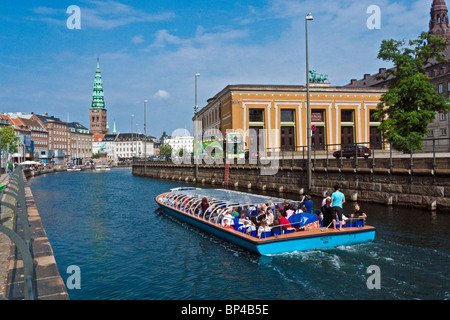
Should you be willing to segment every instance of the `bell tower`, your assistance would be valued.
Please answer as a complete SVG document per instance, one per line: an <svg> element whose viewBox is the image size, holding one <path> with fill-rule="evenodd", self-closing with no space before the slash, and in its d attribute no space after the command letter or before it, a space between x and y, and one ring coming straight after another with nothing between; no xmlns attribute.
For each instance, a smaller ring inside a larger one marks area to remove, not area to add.
<svg viewBox="0 0 450 320"><path fill-rule="evenodd" d="M430 13L431 17L429 25L429 33L438 36L443 36L446 40L450 40L450 29L448 17L448 10L446 5L445 0L433 0L433 1Z"/></svg>
<svg viewBox="0 0 450 320"><path fill-rule="evenodd" d="M105 107L104 99L103 86L102 78L99 65L99 59L97 59L97 66L93 90L93 95L92 104L90 110L90 132L93 134L108 134L109 132L107 121L107 111Z"/></svg>

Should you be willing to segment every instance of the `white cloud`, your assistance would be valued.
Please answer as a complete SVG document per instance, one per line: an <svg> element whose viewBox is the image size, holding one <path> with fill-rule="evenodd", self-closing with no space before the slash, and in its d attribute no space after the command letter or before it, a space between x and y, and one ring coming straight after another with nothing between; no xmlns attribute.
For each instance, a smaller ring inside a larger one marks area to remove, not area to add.
<svg viewBox="0 0 450 320"><path fill-rule="evenodd" d="M131 39L132 43L137 44L145 42L144 37L143 39L143 35L137 35L135 36Z"/></svg>
<svg viewBox="0 0 450 320"><path fill-rule="evenodd" d="M170 94L166 91L161 89L157 91L153 96L153 98L160 99L166 99L170 98Z"/></svg>
<svg viewBox="0 0 450 320"><path fill-rule="evenodd" d="M158 22L171 20L175 17L175 13L171 11L168 11L156 13L149 13L142 10L138 10L133 7L116 1L109 0L107 1L92 1L80 6L82 28L96 28L108 30L135 23L146 22ZM41 6L33 9L34 13L39 14L38 18L34 17L29 19L43 21L47 23L60 24L66 20L53 17L62 10Z"/></svg>

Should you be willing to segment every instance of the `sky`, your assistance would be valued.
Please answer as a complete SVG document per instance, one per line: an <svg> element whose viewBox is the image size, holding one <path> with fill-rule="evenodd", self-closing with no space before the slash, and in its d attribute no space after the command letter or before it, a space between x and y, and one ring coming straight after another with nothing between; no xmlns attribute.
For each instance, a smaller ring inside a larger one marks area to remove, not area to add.
<svg viewBox="0 0 450 320"><path fill-rule="evenodd" d="M111 132L115 121L118 132L144 132L144 100L149 100L146 104L146 133L159 138L164 130L169 134L180 128L192 132L195 98L195 74L199 73L197 94L199 108L206 106L208 100L228 85L247 84L304 85L306 81L305 18L310 11L315 19L308 23L309 68L327 76L332 86L343 86L367 73L373 74L383 67L392 67L386 62L376 58L383 39L409 40L417 38L421 32L427 31L432 0L235 0L105 0L84 1L49 0L2 1L0 5L0 112L48 113L65 121L76 121L89 128L89 118L96 65L99 57L104 87L105 102ZM379 7L379 29L369 28L368 23L375 12L367 10L372 5ZM79 17L67 10L72 4L79 8ZM79 22L80 29L68 28L68 21Z"/></svg>

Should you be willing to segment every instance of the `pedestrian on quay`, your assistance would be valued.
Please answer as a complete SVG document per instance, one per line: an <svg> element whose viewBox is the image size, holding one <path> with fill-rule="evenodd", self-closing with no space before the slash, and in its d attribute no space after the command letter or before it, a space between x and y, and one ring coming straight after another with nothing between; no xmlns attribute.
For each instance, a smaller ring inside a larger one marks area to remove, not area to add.
<svg viewBox="0 0 450 320"><path fill-rule="evenodd" d="M11 158L8 162L8 168L9 176L11 176L14 169L14 162L13 164L12 160Z"/></svg>

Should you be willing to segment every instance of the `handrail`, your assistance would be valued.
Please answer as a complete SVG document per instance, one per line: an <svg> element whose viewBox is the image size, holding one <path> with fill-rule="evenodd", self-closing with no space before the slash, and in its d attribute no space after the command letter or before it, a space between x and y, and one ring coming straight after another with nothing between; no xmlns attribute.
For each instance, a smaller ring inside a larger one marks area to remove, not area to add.
<svg viewBox="0 0 450 320"><path fill-rule="evenodd" d="M34 300L34 296L33 281L35 276L33 262L31 246L31 239L25 195L24 175L22 166L18 166L14 171L10 178L10 180L2 191L0 201L0 212L2 205L11 209L19 218L22 223L23 229L23 240L17 232L1 224L0 225L0 231L10 238L10 239L16 246L22 257L24 268L24 284L25 288L24 293L25 300ZM9 202L3 201L3 195L10 195L15 200L16 205ZM3 300L8 298L0 296Z"/></svg>

